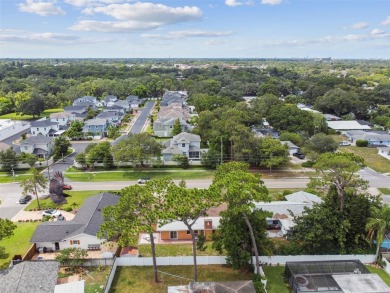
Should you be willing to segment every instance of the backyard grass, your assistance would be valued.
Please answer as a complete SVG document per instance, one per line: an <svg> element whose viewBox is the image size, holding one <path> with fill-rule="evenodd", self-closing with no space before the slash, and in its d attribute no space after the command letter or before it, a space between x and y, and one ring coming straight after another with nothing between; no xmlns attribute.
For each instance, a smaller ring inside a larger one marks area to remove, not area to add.
<svg viewBox="0 0 390 293"><path fill-rule="evenodd" d="M87 272L86 273L82 275L82 279L85 280L85 293L103 293L104 291L104 287L106 283L108 274L109 274L111 266L100 266L98 267L86 267Z"/></svg>
<svg viewBox="0 0 390 293"><path fill-rule="evenodd" d="M283 266L263 266L263 269L267 279L268 293L288 293L290 292L288 288L287 289L287 285L284 281L284 271L285 267Z"/></svg>
<svg viewBox="0 0 390 293"><path fill-rule="evenodd" d="M160 257L173 256L192 256L192 244L188 243L189 244L156 244L156 256ZM212 242L207 242L206 245L207 247L205 251L201 251L197 250L197 256L219 256L218 252L212 248ZM151 257L151 245L147 244L135 245L138 246L139 252L143 257Z"/></svg>
<svg viewBox="0 0 390 293"><path fill-rule="evenodd" d="M0 246L5 247L6 251L6 255L0 258L0 269L6 268L9 264L14 255L24 255L27 251L31 245L30 240L36 227L40 222L29 222L27 223L16 223L17 227L14 231L14 234L9 238L4 239L0 241Z"/></svg>
<svg viewBox="0 0 390 293"><path fill-rule="evenodd" d="M70 195L65 199L69 202L65 204L60 206L60 209L64 210L69 207L73 209L77 209L80 208L83 203L84 203L85 199L89 197L97 194L101 192L102 191L65 191L65 193ZM38 201L40 202L41 209L54 208L58 208L58 207L55 203L54 204L50 198L42 200ZM35 199L30 202L30 204L23 210L28 211L39 208L38 207L37 200Z"/></svg>
<svg viewBox="0 0 390 293"><path fill-rule="evenodd" d="M367 165L367 166L380 173L385 173L390 172L390 161L379 155L378 154L378 150L375 148L367 148L361 147L349 146L347 147L339 148L339 150L356 154L364 158Z"/></svg>
<svg viewBox="0 0 390 293"><path fill-rule="evenodd" d="M19 113L14 113L16 112L6 114L0 116L0 119L4 119L21 120L28 120L37 119L45 117L49 117L52 113L62 112L64 110L61 108L56 108L52 109L48 109L43 112L40 116L33 117L32 115L23 115L23 116Z"/></svg>
<svg viewBox="0 0 390 293"><path fill-rule="evenodd" d="M161 282L157 284L153 282L153 267L149 266L147 267L118 267L110 291L108 292L115 293L119 292L124 293L128 292L135 293L166 293L168 286L188 285L192 281L193 273L193 266L162 266L158 267L159 273L159 279ZM227 266L213 265L204 266L200 265L198 268L198 281L202 282L207 281L227 281L252 280L252 272L247 272L235 271Z"/></svg>
<svg viewBox="0 0 390 293"><path fill-rule="evenodd" d="M378 188L381 193L385 194L390 195L390 188Z"/></svg>
<svg viewBox="0 0 390 293"><path fill-rule="evenodd" d="M106 171L98 172L100 171L92 172L66 172L65 175L66 178L73 181L88 182L116 181L137 180L144 177L155 178L169 177L176 180L185 179L183 180L194 179L207 179L212 178L214 172L207 170L174 170L159 170L147 171Z"/></svg>
<svg viewBox="0 0 390 293"><path fill-rule="evenodd" d="M367 269L372 273L374 273L378 274L385 283L389 286L390 286L390 276L382 269L374 267L370 265L366 265Z"/></svg>

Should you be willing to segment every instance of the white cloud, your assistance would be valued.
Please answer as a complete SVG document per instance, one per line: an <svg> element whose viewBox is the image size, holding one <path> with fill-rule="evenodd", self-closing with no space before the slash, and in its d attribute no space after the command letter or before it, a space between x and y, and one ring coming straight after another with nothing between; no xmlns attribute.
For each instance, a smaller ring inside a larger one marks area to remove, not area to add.
<svg viewBox="0 0 390 293"><path fill-rule="evenodd" d="M375 29L371 31L371 35L378 35L386 33L385 32L379 29Z"/></svg>
<svg viewBox="0 0 390 293"><path fill-rule="evenodd" d="M59 14L63 15L66 13L59 6L55 6L55 1L47 2L38 1L32 0L27 0L25 1L27 2L18 4L19 9L20 11L30 13L34 13L43 16L53 15L57 15Z"/></svg>
<svg viewBox="0 0 390 293"><path fill-rule="evenodd" d="M261 2L262 4L275 5L281 4L283 1L284 0L261 0Z"/></svg>
<svg viewBox="0 0 390 293"><path fill-rule="evenodd" d="M368 23L366 22L359 22L354 24L350 27L353 29L363 29L368 27Z"/></svg>
<svg viewBox="0 0 390 293"><path fill-rule="evenodd" d="M291 46L296 46L296 47L309 45L314 44L314 45L335 44L348 42L352 42L367 41L388 38L390 38L390 34L380 33L382 34L353 34L342 36L327 36L315 39L299 40L291 40L275 41L260 43L260 46L268 47Z"/></svg>
<svg viewBox="0 0 390 293"><path fill-rule="evenodd" d="M208 31L194 30L190 30L188 31L180 31L168 32L170 33L164 35L160 34L143 34L142 37L152 39L169 40L176 39L180 39L194 37L206 37L204 38L213 37L223 37L228 36L233 34L229 31L225 32L216 32Z"/></svg>
<svg viewBox="0 0 390 293"><path fill-rule="evenodd" d="M243 5L243 3L236 0L225 0L225 3L227 6L234 7Z"/></svg>
<svg viewBox="0 0 390 293"><path fill-rule="evenodd" d="M64 0L65 3L78 7L90 6L94 6L102 4L113 4L118 3L129 2L131 1L123 0Z"/></svg>
<svg viewBox="0 0 390 293"><path fill-rule="evenodd" d="M201 19L202 11L197 7L192 6L176 7L170 7L162 4L146 3L139 2L134 4L124 3L126 4L115 4L104 6L87 8L83 10L84 13L90 15L99 13L113 17L119 21L107 21L81 20L69 28L73 30L88 31L114 32L133 31L146 30L158 28L165 25Z"/></svg>
<svg viewBox="0 0 390 293"><path fill-rule="evenodd" d="M43 33L29 33L7 34L0 34L0 41L3 42L37 42L58 43L67 43L71 42L72 43L79 40L80 39L78 36L59 34L47 32Z"/></svg>
<svg viewBox="0 0 390 293"><path fill-rule="evenodd" d="M390 25L390 16L388 16L385 20L381 22L381 24L387 26L385 25Z"/></svg>

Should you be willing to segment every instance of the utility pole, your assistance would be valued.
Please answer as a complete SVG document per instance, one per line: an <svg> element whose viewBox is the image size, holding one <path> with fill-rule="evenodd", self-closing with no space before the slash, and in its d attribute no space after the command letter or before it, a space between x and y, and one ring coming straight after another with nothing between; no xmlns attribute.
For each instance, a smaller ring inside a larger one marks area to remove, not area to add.
<svg viewBox="0 0 390 293"><path fill-rule="evenodd" d="M272 155L273 155L271 151L270 156L270 173L272 173Z"/></svg>
<svg viewBox="0 0 390 293"><path fill-rule="evenodd" d="M15 180L15 172L13 167L15 166L13 165L12 164L11 168L13 179L14 182Z"/></svg>
<svg viewBox="0 0 390 293"><path fill-rule="evenodd" d="M50 177L50 172L49 168L48 159L47 160L47 166L48 178L49 182L51 180Z"/></svg>

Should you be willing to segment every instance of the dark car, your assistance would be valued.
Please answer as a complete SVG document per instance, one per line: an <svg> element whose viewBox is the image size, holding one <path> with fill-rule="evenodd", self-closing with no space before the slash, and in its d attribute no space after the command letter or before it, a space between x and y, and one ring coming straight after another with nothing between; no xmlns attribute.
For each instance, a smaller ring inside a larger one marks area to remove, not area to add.
<svg viewBox="0 0 390 293"><path fill-rule="evenodd" d="M24 195L19 199L19 203L22 204L27 204L32 198L32 196L30 195Z"/></svg>
<svg viewBox="0 0 390 293"><path fill-rule="evenodd" d="M300 159L305 159L305 155L301 153L295 153L292 155Z"/></svg>
<svg viewBox="0 0 390 293"><path fill-rule="evenodd" d="M70 185L65 184L64 186L63 184L63 190L72 190L72 186Z"/></svg>
<svg viewBox="0 0 390 293"><path fill-rule="evenodd" d="M144 184L151 179L148 177L147 177L145 178L138 179L138 184Z"/></svg>

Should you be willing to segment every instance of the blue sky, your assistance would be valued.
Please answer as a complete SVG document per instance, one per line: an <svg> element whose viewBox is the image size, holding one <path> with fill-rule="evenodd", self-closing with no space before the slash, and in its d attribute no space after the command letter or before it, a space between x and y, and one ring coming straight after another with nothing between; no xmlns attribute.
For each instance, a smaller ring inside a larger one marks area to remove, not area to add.
<svg viewBox="0 0 390 293"><path fill-rule="evenodd" d="M195 0L167 0L153 1L103 0L0 0L0 58L7 58L159 58L268 58L281 57L288 58L321 57L344 58L390 58L390 0Z"/></svg>

